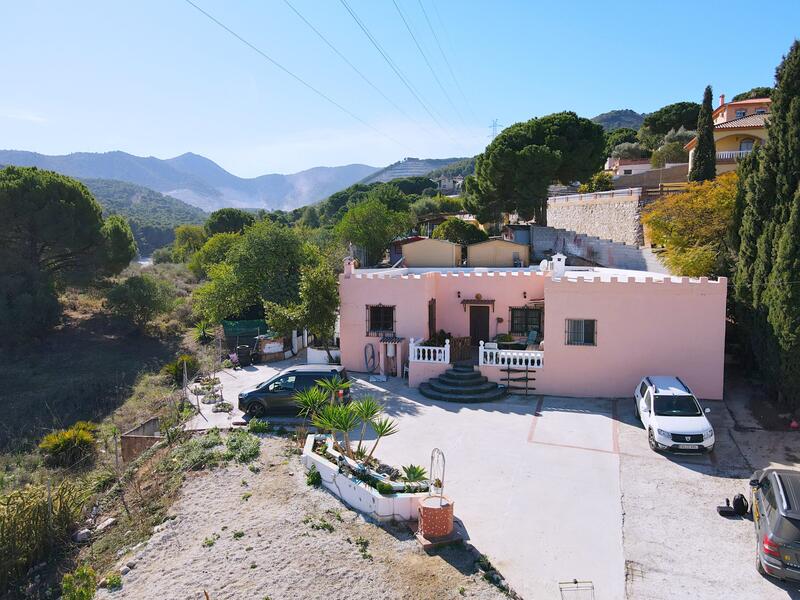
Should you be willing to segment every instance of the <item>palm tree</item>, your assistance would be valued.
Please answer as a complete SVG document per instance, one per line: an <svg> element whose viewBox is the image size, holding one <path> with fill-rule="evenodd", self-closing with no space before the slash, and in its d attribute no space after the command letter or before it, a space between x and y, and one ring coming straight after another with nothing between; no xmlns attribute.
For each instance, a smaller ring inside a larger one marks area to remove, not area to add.
<svg viewBox="0 0 800 600"><path fill-rule="evenodd" d="M361 421L361 428L360 435L357 447L357 451L361 450L367 426L375 421L382 412L382 406L371 396L366 396L356 402L352 405L355 413Z"/></svg>
<svg viewBox="0 0 800 600"><path fill-rule="evenodd" d="M313 421L316 416L328 402L327 392L316 386L296 392L294 395L294 399L299 408L298 411L300 415L309 420Z"/></svg>
<svg viewBox="0 0 800 600"><path fill-rule="evenodd" d="M318 386L330 394L331 402L336 404L338 393L351 387L351 381L342 379L337 373L331 377L314 381Z"/></svg>
<svg viewBox="0 0 800 600"><path fill-rule="evenodd" d="M337 423L337 412L338 406L327 403L327 397L326 402L313 416L311 420L313 425L321 431L329 431L332 437L334 449L341 452L336 435L338 430Z"/></svg>
<svg viewBox="0 0 800 600"><path fill-rule="evenodd" d="M371 459L380 439L394 434L398 431L397 423L388 417L383 418L372 422L372 426L376 434L376 440L365 461L366 463Z"/></svg>
<svg viewBox="0 0 800 600"><path fill-rule="evenodd" d="M359 418L351 404L346 405L333 405L338 410L334 411L336 415L335 419L336 429L342 432L344 440L344 444L345 454L352 459L354 455L350 440L349 433L357 427L359 422Z"/></svg>

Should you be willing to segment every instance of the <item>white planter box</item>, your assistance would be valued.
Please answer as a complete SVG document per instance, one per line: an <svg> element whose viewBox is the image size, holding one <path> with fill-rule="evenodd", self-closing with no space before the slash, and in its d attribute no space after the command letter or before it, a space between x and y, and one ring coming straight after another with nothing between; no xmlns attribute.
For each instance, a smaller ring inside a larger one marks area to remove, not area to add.
<svg viewBox="0 0 800 600"><path fill-rule="evenodd" d="M324 349L308 347L307 352L307 364L328 364L328 358ZM341 355L341 351L339 349L331 348L330 350L331 354L334 359L340 359Z"/></svg>
<svg viewBox="0 0 800 600"><path fill-rule="evenodd" d="M379 521L402 521L417 520L419 506L422 499L429 495L425 493L397 493L385 496L358 479L338 472L338 466L321 456L313 452L314 435L309 435L306 440L301 460L306 470L310 469L313 464L321 475L323 486L350 507Z"/></svg>

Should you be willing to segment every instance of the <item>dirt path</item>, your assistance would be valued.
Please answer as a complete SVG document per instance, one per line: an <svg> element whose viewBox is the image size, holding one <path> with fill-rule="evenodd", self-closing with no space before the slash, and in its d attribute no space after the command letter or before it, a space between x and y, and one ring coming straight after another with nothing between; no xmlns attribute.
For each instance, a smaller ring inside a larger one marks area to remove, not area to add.
<svg viewBox="0 0 800 600"><path fill-rule="evenodd" d="M99 591L97 599L203 599L206 590L211 600L236 599L364 599L501 598L505 596L475 573L473 560L464 549L448 549L434 556L425 555L407 531L399 528L386 530L366 522L326 492L308 487L298 458L284 456L285 441L268 437L262 441L261 472L255 473L242 466L234 465L189 479L171 512L176 518L166 523L137 555L122 558L119 567L132 560L136 565L123 578L123 589L113 592Z"/></svg>

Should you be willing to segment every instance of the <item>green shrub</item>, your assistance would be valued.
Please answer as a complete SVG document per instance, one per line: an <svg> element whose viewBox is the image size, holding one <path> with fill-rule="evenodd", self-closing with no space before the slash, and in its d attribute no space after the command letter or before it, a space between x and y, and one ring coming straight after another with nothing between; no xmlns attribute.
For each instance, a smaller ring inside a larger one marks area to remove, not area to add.
<svg viewBox="0 0 800 600"><path fill-rule="evenodd" d="M315 487L319 487L322 482L322 478L321 474L314 465L312 465L306 475L306 481L307 485Z"/></svg>
<svg viewBox="0 0 800 600"><path fill-rule="evenodd" d="M393 487L389 483L382 481L377 481L375 484L375 488L379 493L387 495L393 494L395 493Z"/></svg>
<svg viewBox="0 0 800 600"><path fill-rule="evenodd" d="M110 310L114 313L133 322L136 326L142 329L157 316L170 310L174 302L176 291L172 285L164 281L146 274L133 276L118 284L107 293L107 303Z"/></svg>
<svg viewBox="0 0 800 600"><path fill-rule="evenodd" d="M48 502L48 490L42 485L30 485L4 496L0 496L0 590L4 589L10 580L25 573L30 567L47 559L52 551L69 541L69 535L74 529L82 513L86 495L73 483L66 480L50 491ZM82 596L72 596L78 599Z"/></svg>
<svg viewBox="0 0 800 600"><path fill-rule="evenodd" d="M225 454L226 458L233 459L240 463L245 464L249 463L258 458L260 451L260 440L246 431L242 430L231 431L226 440L227 450Z"/></svg>
<svg viewBox="0 0 800 600"><path fill-rule="evenodd" d="M167 463L170 469L183 471L188 470L201 470L218 466L223 460L223 456L221 452L210 447L205 447L201 438L194 438L178 446L173 453L171 462Z"/></svg>
<svg viewBox="0 0 800 600"><path fill-rule="evenodd" d="M169 376L173 383L178 386L183 386L184 362L186 366L187 377L191 379L199 369L199 361L195 356L187 354L182 354L175 360L164 365L161 370L161 373Z"/></svg>
<svg viewBox="0 0 800 600"><path fill-rule="evenodd" d="M61 583L62 593L61 600L90 600L94 597L97 582L95 573L91 566L86 565L77 568L73 573L64 575Z"/></svg>
<svg viewBox="0 0 800 600"><path fill-rule="evenodd" d="M215 427L206 432L203 436L197 438L198 443L205 449L210 449L220 445L223 443L220 433L219 429Z"/></svg>
<svg viewBox="0 0 800 600"><path fill-rule="evenodd" d="M113 573L109 575L106 578L108 590L113 591L118 590L122 588L122 579L120 573Z"/></svg>
<svg viewBox="0 0 800 600"><path fill-rule="evenodd" d="M79 422L67 429L54 431L44 437L38 446L44 454L47 462L52 465L67 467L71 467L94 456L96 450L95 425L85 422Z"/></svg>
<svg viewBox="0 0 800 600"><path fill-rule="evenodd" d="M222 368L229 369L229 368L233 368L233 362L229 359L224 359L221 364Z"/></svg>
<svg viewBox="0 0 800 600"><path fill-rule="evenodd" d="M270 425L268 421L256 418L254 418L249 421L248 426L248 430L252 433L257 434L268 433L270 430Z"/></svg>

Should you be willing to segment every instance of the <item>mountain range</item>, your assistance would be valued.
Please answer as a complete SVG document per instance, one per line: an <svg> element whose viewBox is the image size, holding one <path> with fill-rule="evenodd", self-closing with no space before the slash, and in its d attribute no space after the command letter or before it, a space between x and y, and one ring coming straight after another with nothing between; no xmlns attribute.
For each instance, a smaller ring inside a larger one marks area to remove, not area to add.
<svg viewBox="0 0 800 600"><path fill-rule="evenodd" d="M253 178L240 178L230 173L208 158L192 153L186 153L170 159L137 156L120 151L101 153L87 153L83 152L54 156L19 150L0 150L0 164L39 167L82 179L109 179L137 184L170 196L207 211L212 211L222 207L261 208L267 210L289 210L316 202L375 173L379 168L361 164L354 164L336 167L316 167L293 174L268 174Z"/></svg>

